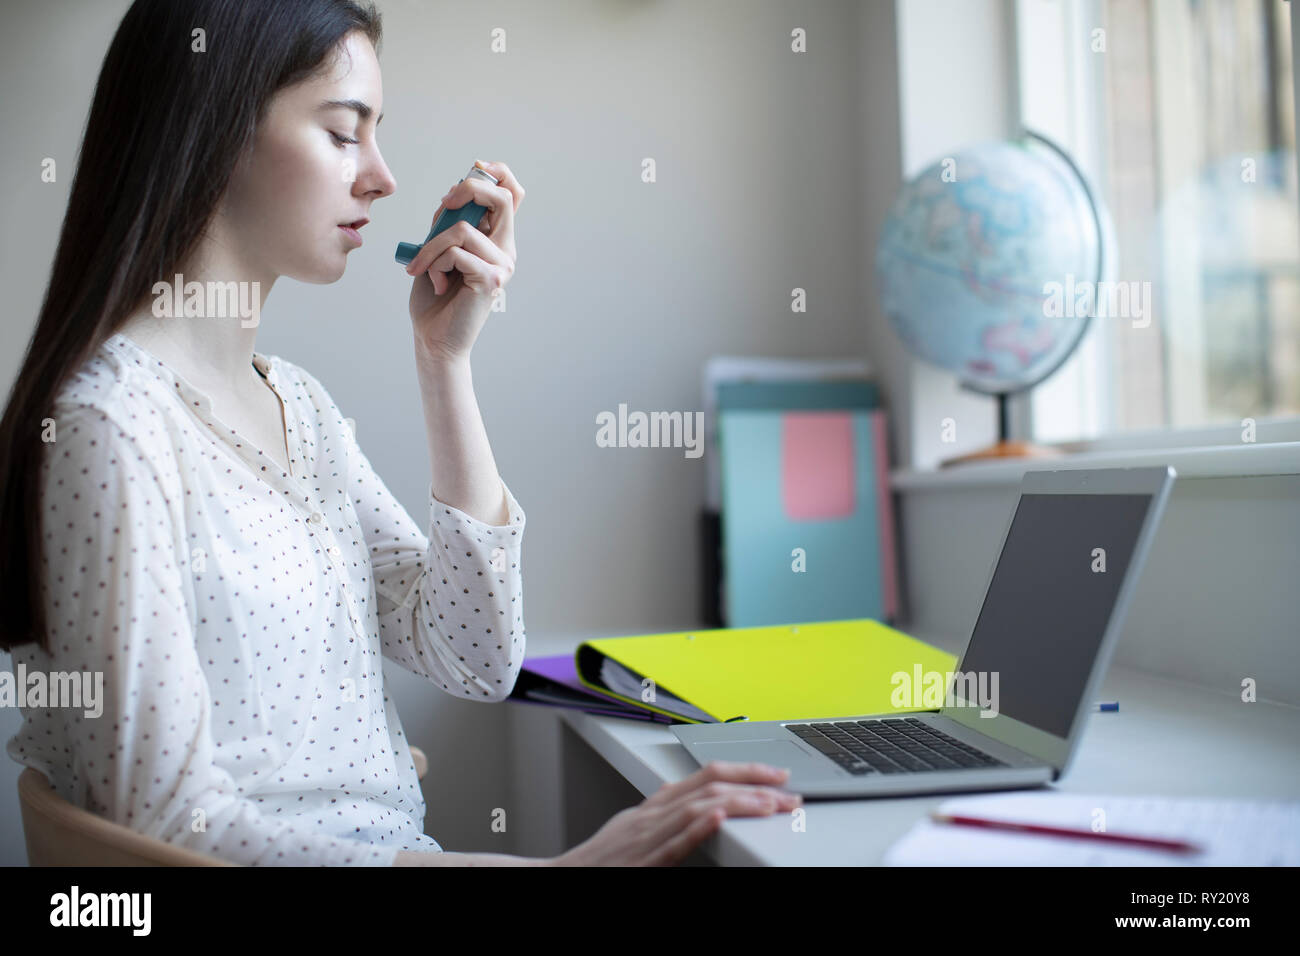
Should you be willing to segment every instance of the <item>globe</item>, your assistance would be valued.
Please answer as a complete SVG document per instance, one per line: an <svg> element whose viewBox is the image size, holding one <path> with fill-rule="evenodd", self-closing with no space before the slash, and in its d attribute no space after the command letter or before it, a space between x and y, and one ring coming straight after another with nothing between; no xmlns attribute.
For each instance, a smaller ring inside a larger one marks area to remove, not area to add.
<svg viewBox="0 0 1300 956"><path fill-rule="evenodd" d="M955 373L965 387L1002 396L1034 385L1058 369L1087 330L1088 316L1073 308L1075 288L1100 282L1114 259L1109 221L1081 173L1065 153L1040 135L1028 133L1019 141L984 144L935 163L904 186L887 215L878 242L875 266L882 309L907 347L919 357ZM1048 308L1048 300L1060 290L1057 307Z"/></svg>

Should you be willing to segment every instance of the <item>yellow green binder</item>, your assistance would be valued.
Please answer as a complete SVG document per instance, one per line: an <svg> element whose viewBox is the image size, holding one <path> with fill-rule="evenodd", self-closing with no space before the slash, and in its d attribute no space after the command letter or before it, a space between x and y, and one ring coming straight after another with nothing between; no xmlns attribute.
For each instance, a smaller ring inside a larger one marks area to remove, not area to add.
<svg viewBox="0 0 1300 956"><path fill-rule="evenodd" d="M870 618L773 626L713 629L598 639L583 643L574 654L578 680L586 687L642 708L690 722L730 721L742 716L752 721L831 718L867 714L912 712L929 708L921 706L922 683L927 673L954 671L958 658ZM653 681L654 700L642 684Z"/></svg>

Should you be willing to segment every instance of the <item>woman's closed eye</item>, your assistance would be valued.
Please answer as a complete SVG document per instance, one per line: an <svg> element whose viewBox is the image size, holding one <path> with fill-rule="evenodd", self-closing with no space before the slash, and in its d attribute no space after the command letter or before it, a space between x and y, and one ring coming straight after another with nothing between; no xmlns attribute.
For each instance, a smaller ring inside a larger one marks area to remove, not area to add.
<svg viewBox="0 0 1300 956"><path fill-rule="evenodd" d="M353 145L358 144L359 140L346 137L332 131L331 132L331 136L341 145Z"/></svg>

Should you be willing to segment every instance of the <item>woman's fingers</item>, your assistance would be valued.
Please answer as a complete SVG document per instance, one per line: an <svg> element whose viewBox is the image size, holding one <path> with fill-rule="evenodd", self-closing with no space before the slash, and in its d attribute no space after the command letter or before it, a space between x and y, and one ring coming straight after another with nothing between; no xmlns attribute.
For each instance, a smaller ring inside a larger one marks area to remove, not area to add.
<svg viewBox="0 0 1300 956"><path fill-rule="evenodd" d="M687 813L702 812L712 807L721 806L727 810L728 815L764 815L778 810L791 809L802 804L800 795L777 790L768 787L714 782L700 790L682 797L673 807L679 812L684 808Z"/></svg>
<svg viewBox="0 0 1300 956"><path fill-rule="evenodd" d="M499 185L509 191L513 198L513 211L517 212L525 196L525 191L511 170L505 163L497 162L482 162L483 167L500 181Z"/></svg>
<svg viewBox="0 0 1300 956"><path fill-rule="evenodd" d="M486 263L513 271L514 260L490 238L467 222L461 221L440 233L426 244L407 267L408 274L415 275L428 271L438 263L446 264L445 256L452 250L458 248L473 254ZM439 271L448 271L448 268L439 267Z"/></svg>
<svg viewBox="0 0 1300 956"><path fill-rule="evenodd" d="M769 773L775 769L764 765L714 761L684 780L664 787L638 805L615 814L594 836L556 859L563 865L673 865L711 835L726 817L765 816L794 809L802 803L800 795L777 790L769 785L786 775Z"/></svg>
<svg viewBox="0 0 1300 956"><path fill-rule="evenodd" d="M776 792L764 787L752 787L712 780L702 788L684 795L674 804L661 811L659 832L651 841L652 850L646 865L675 865L688 855L696 846L719 828L723 820L729 817L768 816L774 813L791 811L802 803L800 795Z"/></svg>
<svg viewBox="0 0 1300 956"><path fill-rule="evenodd" d="M414 276L427 269L427 264L422 268L417 268L423 262L432 261L433 256L432 247L436 239L440 238L442 233L422 246L417 252L414 258L405 267L408 274ZM440 203L433 216L430 226L430 231L446 207L445 203Z"/></svg>
<svg viewBox="0 0 1300 956"><path fill-rule="evenodd" d="M675 866L684 860L701 843L718 830L726 816L725 809L713 808L709 812L701 814L690 822L688 826L664 842L658 850L652 852L645 865L650 866Z"/></svg>
<svg viewBox="0 0 1300 956"><path fill-rule="evenodd" d="M458 209L468 202L474 202L487 208L484 218L490 217L492 225L491 238L514 258L514 233L515 195L502 185L494 185L484 180L471 177L463 180L451 188L446 199L448 208Z"/></svg>
<svg viewBox="0 0 1300 956"><path fill-rule="evenodd" d="M507 266L512 274L516 260L513 251L513 238L509 245L500 242L503 224L498 220L494 220L493 234L489 235L463 221L457 223L441 232L422 247L405 270L413 276L427 271L450 247L461 246L488 262L502 266ZM453 198L448 200L448 208L459 208L457 200Z"/></svg>
<svg viewBox="0 0 1300 956"><path fill-rule="evenodd" d="M482 167L499 179L499 186L474 177L468 177L451 187L432 219L434 223L444 209L460 209L470 201L486 207L479 228L470 230L480 236L485 235L503 254L508 263L507 276L512 273L517 257L514 230L514 215L524 199L524 189L507 165L499 162L479 162ZM461 225L457 224L436 236L426 244L407 267L407 273L413 276L429 270L451 246L461 245L488 263L503 267L507 264L500 255L491 254L483 245L467 241L463 232L459 238L451 234Z"/></svg>
<svg viewBox="0 0 1300 956"><path fill-rule="evenodd" d="M778 785L788 778L788 771L759 763L746 763L727 761L711 761L696 772L680 781L666 785L646 800L649 804L671 803L681 796L714 782L724 782L772 786Z"/></svg>
<svg viewBox="0 0 1300 956"><path fill-rule="evenodd" d="M454 269L461 273L466 284L479 291L490 291L504 286L514 272L514 264L504 252L487 237L463 221L450 229L446 233L458 233L456 240L462 244L451 245L429 263L425 270L434 281L435 291L442 294L438 289L437 275L449 272Z"/></svg>

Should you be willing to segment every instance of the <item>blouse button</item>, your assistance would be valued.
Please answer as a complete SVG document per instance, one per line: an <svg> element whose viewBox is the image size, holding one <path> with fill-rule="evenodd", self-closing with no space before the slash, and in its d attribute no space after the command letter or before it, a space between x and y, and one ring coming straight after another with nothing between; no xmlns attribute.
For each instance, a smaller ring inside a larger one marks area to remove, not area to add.
<svg viewBox="0 0 1300 956"><path fill-rule="evenodd" d="M335 545L331 545L328 549L329 554L334 557L337 557L342 553L339 547Z"/></svg>
<svg viewBox="0 0 1300 956"><path fill-rule="evenodd" d="M321 525L323 522L323 515L318 512L313 512L311 515L309 520L316 525Z"/></svg>

